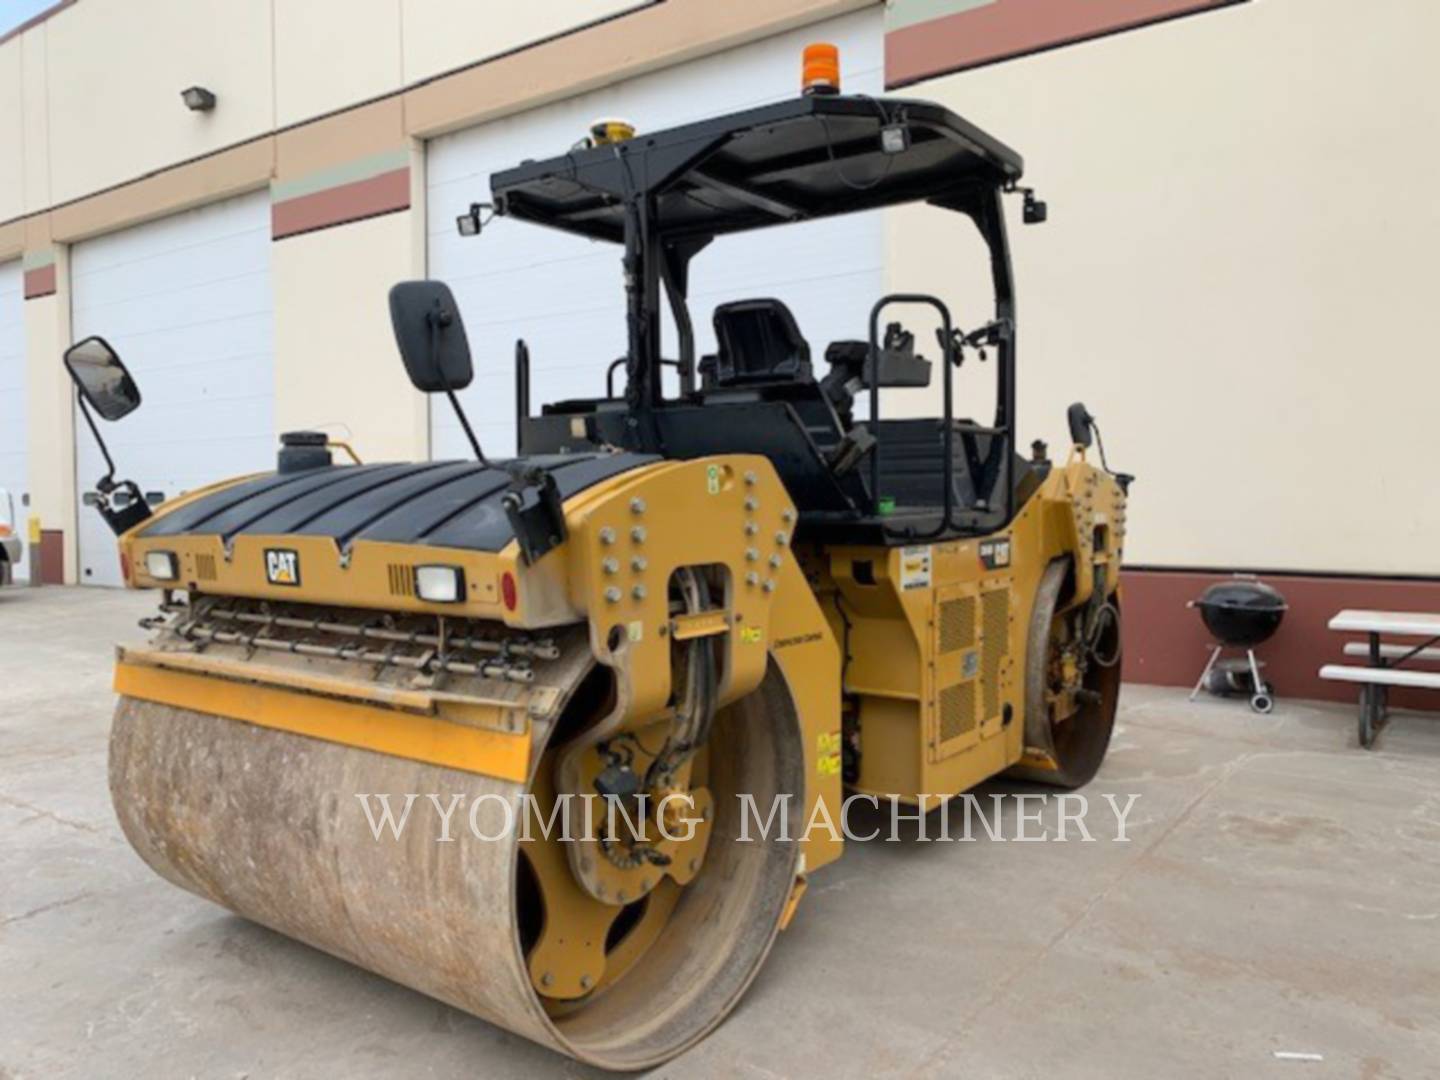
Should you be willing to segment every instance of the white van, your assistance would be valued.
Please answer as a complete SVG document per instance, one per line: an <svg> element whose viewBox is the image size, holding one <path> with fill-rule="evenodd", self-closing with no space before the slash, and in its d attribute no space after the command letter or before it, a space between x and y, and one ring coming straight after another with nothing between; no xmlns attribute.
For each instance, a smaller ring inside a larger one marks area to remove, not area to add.
<svg viewBox="0 0 1440 1080"><path fill-rule="evenodd" d="M18 531L19 527L15 512L14 500L8 490L0 487L0 586L12 584L15 578L15 567L19 566L23 553L23 545Z"/></svg>

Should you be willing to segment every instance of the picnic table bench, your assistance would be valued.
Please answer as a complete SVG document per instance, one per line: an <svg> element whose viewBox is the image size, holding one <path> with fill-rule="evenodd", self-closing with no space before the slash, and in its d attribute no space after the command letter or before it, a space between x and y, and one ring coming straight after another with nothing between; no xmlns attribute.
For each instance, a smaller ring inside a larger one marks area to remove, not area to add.
<svg viewBox="0 0 1440 1080"><path fill-rule="evenodd" d="M1362 747L1370 750L1389 717L1389 691L1392 686L1440 690L1440 671L1419 670L1402 666L1414 662L1429 663L1440 662L1440 614L1354 610L1346 609L1333 616L1328 625L1333 631L1366 634L1367 641L1345 643L1343 655L1368 659L1367 665L1326 664L1319 671L1321 679L1354 683L1360 686L1359 719L1359 740ZM1413 639L1406 642L1383 641L1386 636Z"/></svg>

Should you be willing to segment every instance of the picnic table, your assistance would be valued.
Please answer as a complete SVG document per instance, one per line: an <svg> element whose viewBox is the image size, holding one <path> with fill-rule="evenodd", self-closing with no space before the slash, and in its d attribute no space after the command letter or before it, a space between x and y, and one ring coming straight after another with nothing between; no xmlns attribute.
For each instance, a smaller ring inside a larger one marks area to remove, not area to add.
<svg viewBox="0 0 1440 1080"><path fill-rule="evenodd" d="M1345 643L1343 655L1367 659L1366 665L1326 664L1319 670L1320 677L1327 680L1355 683L1360 686L1359 719L1359 740L1362 747L1370 750L1389 717L1389 689L1396 686L1440 690L1440 671L1420 670L1403 665L1440 661L1440 614L1346 609L1333 616L1328 625L1332 631L1366 634L1366 641ZM1387 637L1406 639L1400 642L1383 640Z"/></svg>

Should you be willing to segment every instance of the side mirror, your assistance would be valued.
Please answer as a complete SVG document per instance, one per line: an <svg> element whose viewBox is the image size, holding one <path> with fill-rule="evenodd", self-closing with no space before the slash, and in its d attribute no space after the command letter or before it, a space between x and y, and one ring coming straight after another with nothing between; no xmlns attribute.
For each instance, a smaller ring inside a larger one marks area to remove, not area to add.
<svg viewBox="0 0 1440 1080"><path fill-rule="evenodd" d="M390 314L397 344L412 384L424 393L451 392L468 386L473 376L471 357L463 324L453 296L447 285L435 281L410 281L396 284L389 293Z"/></svg>
<svg viewBox="0 0 1440 1080"><path fill-rule="evenodd" d="M92 336L72 345L64 354L64 362L83 399L106 421L116 421L134 411L142 402L138 388L116 352L103 338Z"/></svg>
<svg viewBox="0 0 1440 1080"><path fill-rule="evenodd" d="M1087 448L1092 444L1092 432L1093 418L1083 403L1077 402L1070 406L1067 412L1067 418L1072 444Z"/></svg>

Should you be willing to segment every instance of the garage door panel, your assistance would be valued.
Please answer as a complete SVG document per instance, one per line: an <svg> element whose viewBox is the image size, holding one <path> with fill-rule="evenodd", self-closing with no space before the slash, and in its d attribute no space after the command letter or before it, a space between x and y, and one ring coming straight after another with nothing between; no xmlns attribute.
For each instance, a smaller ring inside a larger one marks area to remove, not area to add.
<svg viewBox="0 0 1440 1080"><path fill-rule="evenodd" d="M472 386L461 395L477 431L492 452L509 453L514 447L513 342L523 336L530 347L532 408L551 400L602 395L606 366L627 349L620 247L499 218L476 239L458 238L453 221L470 203L488 198L490 174L526 160L549 157L571 146L597 116L624 116L644 132L792 97L798 90L801 51L809 40L830 40L840 45L846 90L869 93L882 92L881 15L874 8L433 140L427 148L429 275L451 284L465 319L478 370ZM758 296L776 296L791 306L819 364L828 341L865 336L869 309L882 291L883 232L877 213L765 230L752 236L720 239L695 259L691 271L691 310L699 353L714 350L711 316L716 303ZM446 402L432 402L432 456L440 458L468 455L468 445ZM667 315L661 330L665 356L675 356L675 330Z"/></svg>
<svg viewBox="0 0 1440 1080"><path fill-rule="evenodd" d="M112 305L133 305L136 301L163 296L185 302L191 294L208 294L214 285L224 282L242 283L247 279L256 279L262 284L268 281L268 261L260 259L255 251L259 237L253 232L231 237L213 247L200 246L177 254L170 260L159 254L97 270L89 270L84 277L88 306L97 309ZM243 283L235 286L243 291Z"/></svg>
<svg viewBox="0 0 1440 1080"><path fill-rule="evenodd" d="M202 328L220 321L229 322L251 316L270 319L269 272L248 272L241 277L223 277L181 288L156 288L131 298L125 297L74 309L85 317L86 324L102 324L110 328L110 335L173 334L192 327ZM86 295L85 283L76 282L76 296Z"/></svg>
<svg viewBox="0 0 1440 1080"><path fill-rule="evenodd" d="M23 276L20 260L0 263L0 487L9 492L14 504L16 530L24 538L27 513L23 498L28 491L28 435L27 406L28 394L23 305ZM16 580L28 580L28 554L14 567Z"/></svg>
<svg viewBox="0 0 1440 1080"><path fill-rule="evenodd" d="M151 221L137 227L97 238L97 243L83 242L90 249L81 273L87 277L125 266L173 267L188 259L196 252L227 250L240 238L269 237L269 217L259 221L253 212L254 193ZM114 242L123 236L123 243Z"/></svg>
<svg viewBox="0 0 1440 1080"><path fill-rule="evenodd" d="M275 450L273 332L268 195L259 192L78 244L72 253L73 331L76 338L99 333L115 346L137 380L143 400L140 410L102 429L122 475L169 498L231 476L273 468ZM82 507L80 525L81 581L93 584L120 584L113 537L94 510ZM105 467L82 422L77 425L77 479L81 491L90 490Z"/></svg>

